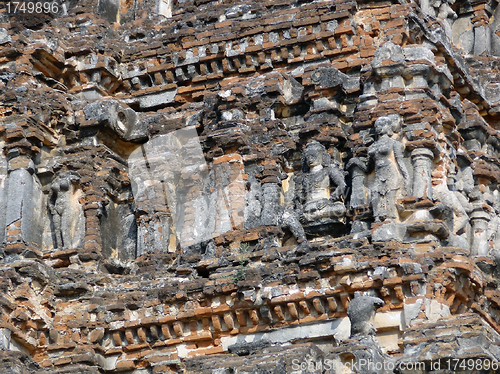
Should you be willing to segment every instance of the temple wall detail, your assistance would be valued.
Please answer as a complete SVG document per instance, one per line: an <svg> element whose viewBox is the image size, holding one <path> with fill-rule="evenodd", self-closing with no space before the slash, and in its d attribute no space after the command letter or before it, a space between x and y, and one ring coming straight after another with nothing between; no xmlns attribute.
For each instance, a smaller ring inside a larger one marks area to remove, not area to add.
<svg viewBox="0 0 500 374"><path fill-rule="evenodd" d="M0 373L115 373L138 374L177 373L415 373L411 365L422 364L419 373L432 373L436 364L481 362L483 368L462 372L495 373L500 359L500 266L500 16L497 2L302 0L265 1L151 0L55 0L39 13L0 5ZM366 361L384 368L376 371L351 366ZM314 370L305 369L300 363L315 363Z"/></svg>

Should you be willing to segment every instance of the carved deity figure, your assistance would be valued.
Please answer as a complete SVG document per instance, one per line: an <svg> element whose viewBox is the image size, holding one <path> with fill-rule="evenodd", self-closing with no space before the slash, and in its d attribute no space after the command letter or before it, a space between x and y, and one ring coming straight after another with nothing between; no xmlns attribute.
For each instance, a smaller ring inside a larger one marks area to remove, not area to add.
<svg viewBox="0 0 500 374"><path fill-rule="evenodd" d="M397 215L396 201L401 195L408 194L408 188L409 174L403 159L403 145L398 141L390 137L393 132L393 119L386 117L380 117L375 123L375 131L378 136L378 140L370 146L368 150L369 162L373 165L375 173L373 182L370 188L374 217L376 222L380 222L386 219L395 219Z"/></svg>
<svg viewBox="0 0 500 374"><path fill-rule="evenodd" d="M309 143L303 153L303 164L302 173L297 179L296 184L297 192L295 200L295 207L300 213L300 218L303 223L311 222L327 218L340 218L344 216L345 212L345 207L341 199L343 199L346 187L344 171L336 164L332 164L329 155L324 146L314 141Z"/></svg>
<svg viewBox="0 0 500 374"><path fill-rule="evenodd" d="M71 173L62 173L53 180L51 187L51 191L48 203L49 210L52 216L55 238L55 248L59 248L68 247L74 244L73 236L83 235L83 233L75 232L77 223L81 219L80 214L73 209L72 194L72 184L79 181L79 177L75 174Z"/></svg>

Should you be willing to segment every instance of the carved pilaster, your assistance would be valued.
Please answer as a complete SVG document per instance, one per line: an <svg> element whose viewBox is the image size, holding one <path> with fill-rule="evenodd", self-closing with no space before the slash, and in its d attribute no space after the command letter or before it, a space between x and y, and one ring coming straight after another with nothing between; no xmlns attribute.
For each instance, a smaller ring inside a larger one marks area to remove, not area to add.
<svg viewBox="0 0 500 374"><path fill-rule="evenodd" d="M40 225L42 196L40 186L36 177L33 159L40 151L39 144L44 137L39 128L37 121L31 118L18 117L6 130L6 140L5 153L7 157L7 177L5 183L6 193L5 212L4 237L3 242L6 252L15 253L20 253L25 246L36 245L40 244L41 238L41 229Z"/></svg>
<svg viewBox="0 0 500 374"><path fill-rule="evenodd" d="M490 215L480 206L476 206L470 217L471 222L472 226L472 242L471 255L480 256L484 256L488 254L489 247L488 238L488 226L490 219Z"/></svg>
<svg viewBox="0 0 500 374"><path fill-rule="evenodd" d="M411 158L413 166L413 195L418 199L423 199L427 198L432 200L431 168L432 162L434 155L430 149L424 148L416 148L411 153Z"/></svg>

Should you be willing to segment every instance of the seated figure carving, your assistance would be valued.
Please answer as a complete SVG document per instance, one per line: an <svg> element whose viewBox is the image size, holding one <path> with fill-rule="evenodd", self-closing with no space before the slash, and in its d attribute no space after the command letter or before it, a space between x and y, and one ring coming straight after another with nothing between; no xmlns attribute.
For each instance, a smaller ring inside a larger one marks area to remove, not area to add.
<svg viewBox="0 0 500 374"><path fill-rule="evenodd" d="M375 131L378 136L378 140L369 147L368 152L370 166L369 170L374 168L374 180L370 187L371 197L374 217L376 222L380 222L386 219L393 219L397 218L397 213L396 200L403 195L408 193L408 188L409 174L403 160L403 145L398 141L390 137L393 131L393 120L389 117L381 117L375 121Z"/></svg>
<svg viewBox="0 0 500 374"><path fill-rule="evenodd" d="M303 153L303 161L302 172L297 178L295 182L296 194L294 201L295 208L299 213L300 221L306 226L311 224L318 225L326 223L337 222L343 218L345 214L345 207L342 200L344 196L346 187L344 171L336 164L332 164L330 156L323 145L315 141L311 141L307 146Z"/></svg>

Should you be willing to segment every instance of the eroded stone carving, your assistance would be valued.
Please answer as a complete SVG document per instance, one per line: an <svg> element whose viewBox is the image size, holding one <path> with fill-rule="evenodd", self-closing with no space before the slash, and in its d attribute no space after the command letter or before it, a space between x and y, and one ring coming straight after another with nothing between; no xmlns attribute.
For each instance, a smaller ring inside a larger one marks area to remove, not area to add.
<svg viewBox="0 0 500 374"><path fill-rule="evenodd" d="M387 365L393 365L393 359L382 351L380 344L375 336L376 332L374 321L376 310L384 305L384 301L377 297L362 295L357 291L354 298L348 304L347 312L351 325L350 339L342 343L339 348L333 351L342 349L351 353L354 358L353 362L357 363L359 368L356 372L362 374L387 374L392 373L392 370L385 369ZM359 365L362 363L366 363L366 365Z"/></svg>
<svg viewBox="0 0 500 374"><path fill-rule="evenodd" d="M6 213L7 197L5 194L5 190L7 187L8 168L7 159L2 151L0 153L0 223L1 227L0 232L0 246L4 242L5 234L5 219ZM0 142L0 146L2 150L6 142L2 139Z"/></svg>
<svg viewBox="0 0 500 374"><path fill-rule="evenodd" d="M450 232L448 240L450 245L467 249L469 248L466 236L466 228L469 222L469 217L465 208L459 197L460 193L456 191L454 174L450 172L450 164L443 165L441 173L435 173L436 177L433 181L433 194L435 199L439 201L432 210L433 213L439 212L439 216L446 224Z"/></svg>
<svg viewBox="0 0 500 374"><path fill-rule="evenodd" d="M295 182L296 194L294 201L295 208L299 215L301 222L306 226L323 224L342 221L345 214L345 207L343 201L346 188L345 175L342 169L335 163L331 163L331 159L324 146L318 142L314 141L309 143L303 153L302 162L303 163L302 172L297 178Z"/></svg>
<svg viewBox="0 0 500 374"><path fill-rule="evenodd" d="M15 156L8 161L8 175L5 182L6 189L5 202L5 225L3 228L5 231L4 243L22 243L34 245L38 245L41 238L41 201L42 201L40 184L38 179L34 174L35 167L33 161L27 157L20 156L17 150L13 150L8 154ZM9 233L16 233L10 236Z"/></svg>
<svg viewBox="0 0 500 374"><path fill-rule="evenodd" d="M373 163L374 173L374 180L370 187L371 199L375 221L379 222L389 219L396 219L398 215L396 205L396 200L401 197L409 193L408 188L409 174L403 160L403 145L398 141L390 137L393 133L394 124L394 119L389 117L380 117L375 123L375 131L378 136L378 140L369 147L368 151L369 161Z"/></svg>
<svg viewBox="0 0 500 374"><path fill-rule="evenodd" d="M262 199L261 224L271 226L276 225L283 229L289 229L298 244L304 247L308 246L306 235L298 214L292 207L284 207L282 204L283 191L280 179L276 176L262 179ZM271 235L263 241L265 247L279 246L279 240L275 237Z"/></svg>
<svg viewBox="0 0 500 374"><path fill-rule="evenodd" d="M52 219L54 231L54 248L72 248L82 246L85 233L83 211L78 201L78 195L75 191L74 184L79 182L80 178L75 172L62 172L52 182L50 187L51 191L49 197L48 206Z"/></svg>
<svg viewBox="0 0 500 374"><path fill-rule="evenodd" d="M458 18L456 14L451 7L455 2L455 0L432 0L428 2L430 6L426 9L431 14L439 18L445 19L445 20Z"/></svg>
<svg viewBox="0 0 500 374"><path fill-rule="evenodd" d="M302 225L296 212L291 209L285 209L283 212L279 221L280 226L284 228L288 228L295 238L298 244L304 247L308 246L307 240L304 229Z"/></svg>
<svg viewBox="0 0 500 374"><path fill-rule="evenodd" d="M347 310L347 314L351 323L351 337L371 335L375 335L376 331L374 324L374 320L377 309L385 305L384 301L378 297L366 296L356 293L354 299L349 304Z"/></svg>
<svg viewBox="0 0 500 374"><path fill-rule="evenodd" d="M144 126L146 121L138 121L135 111L118 101L113 99L107 99L93 102L84 107L83 111L87 120L96 121L108 127L121 138L127 141L145 140L145 131Z"/></svg>
<svg viewBox="0 0 500 374"><path fill-rule="evenodd" d="M422 11L427 14L438 18L443 20L443 26L446 33L450 38L452 34L451 26L456 18L457 20L457 15L451 6L455 3L455 0L421 0Z"/></svg>

